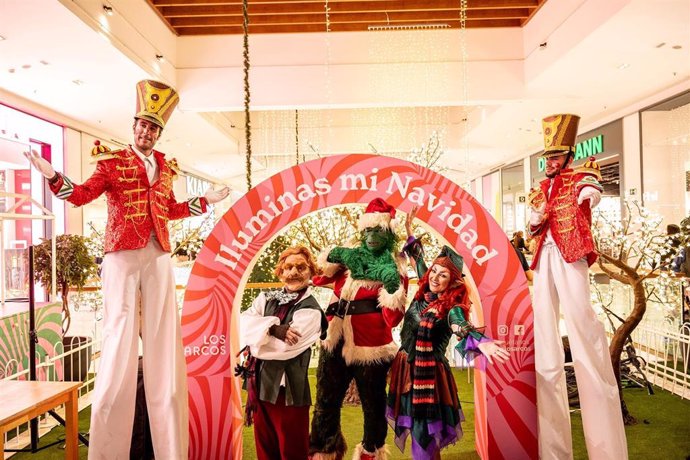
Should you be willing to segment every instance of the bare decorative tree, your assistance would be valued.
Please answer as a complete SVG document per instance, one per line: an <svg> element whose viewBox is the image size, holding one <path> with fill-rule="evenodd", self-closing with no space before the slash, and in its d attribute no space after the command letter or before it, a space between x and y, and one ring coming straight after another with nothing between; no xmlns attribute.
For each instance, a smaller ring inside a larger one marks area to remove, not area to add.
<svg viewBox="0 0 690 460"><path fill-rule="evenodd" d="M346 245L356 237L357 231L357 221L362 211L360 207L346 206L339 206L319 211L304 217L293 224L284 233L292 244L302 244L309 248L315 255L329 247Z"/></svg>
<svg viewBox="0 0 690 460"><path fill-rule="evenodd" d="M441 145L442 135L437 131L433 131L428 141L420 148L416 148L412 150L407 159L422 166L437 172L442 173L446 170L439 162L445 152Z"/></svg>
<svg viewBox="0 0 690 460"><path fill-rule="evenodd" d="M669 239L658 231L662 218L653 215L635 201L631 202L625 201L625 211L620 222L611 222L602 212L595 212L592 231L596 248L599 254L598 265L610 278L630 287L633 295L632 309L621 325L615 330L609 349L615 376L620 390L621 386L620 363L625 343L642 320L647 310L647 302L655 289L654 285L645 282L651 278L657 277L661 269L667 267L660 262L670 249ZM628 410L621 390L620 395L624 421L627 426L637 423L636 419Z"/></svg>

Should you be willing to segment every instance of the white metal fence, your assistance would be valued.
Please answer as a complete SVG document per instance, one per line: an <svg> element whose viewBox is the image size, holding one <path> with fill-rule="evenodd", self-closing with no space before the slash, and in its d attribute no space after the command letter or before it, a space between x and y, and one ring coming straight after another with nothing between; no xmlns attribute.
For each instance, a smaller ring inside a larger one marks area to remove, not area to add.
<svg viewBox="0 0 690 460"><path fill-rule="evenodd" d="M671 392L685 399L690 399L690 376L688 364L690 360L690 323L684 323L677 332L647 325L642 322L633 333L632 337L639 355L645 358L647 362L646 370L648 379L651 383Z"/></svg>

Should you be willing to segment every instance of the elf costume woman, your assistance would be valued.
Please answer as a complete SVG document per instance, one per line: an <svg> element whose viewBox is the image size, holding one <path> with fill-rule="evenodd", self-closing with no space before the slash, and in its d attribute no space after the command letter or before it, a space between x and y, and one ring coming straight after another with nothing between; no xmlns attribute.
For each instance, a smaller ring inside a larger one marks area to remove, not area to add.
<svg viewBox="0 0 690 460"><path fill-rule="evenodd" d="M446 245L428 270L422 256L423 252L420 242L412 237L411 222L417 212L415 207L405 221L409 240L405 250L414 261L420 278L418 291L405 314L401 337L401 346L392 364L389 392L387 402L387 417L395 433L395 443L403 452L407 436L412 435L412 459L440 459L440 449L456 442L462 435L461 423L464 419L458 398L456 385L445 354L451 336L455 334L460 340L456 348L463 357L483 353L491 364L494 358L500 362L507 360L508 354L501 342L493 341L485 336L469 322L469 293L462 274L463 258Z"/></svg>

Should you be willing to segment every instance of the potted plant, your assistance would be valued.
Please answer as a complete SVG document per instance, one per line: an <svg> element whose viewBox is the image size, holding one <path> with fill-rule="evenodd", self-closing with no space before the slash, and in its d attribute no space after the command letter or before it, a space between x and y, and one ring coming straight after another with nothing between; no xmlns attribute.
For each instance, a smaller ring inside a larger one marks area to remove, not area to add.
<svg viewBox="0 0 690 460"><path fill-rule="evenodd" d="M56 286L62 298L63 322L63 344L65 352L81 346L91 340L89 337L71 337L67 336L71 323L71 318L68 300L70 287L79 290L85 286L89 279L97 275L97 265L87 246L88 238L78 235L58 235L56 239ZM45 240L34 248L34 269L36 279L45 287L50 286L52 281L51 262L52 253L50 240ZM91 347L83 347L77 357L70 354L68 358L64 360L64 380L78 380L83 381L89 366Z"/></svg>

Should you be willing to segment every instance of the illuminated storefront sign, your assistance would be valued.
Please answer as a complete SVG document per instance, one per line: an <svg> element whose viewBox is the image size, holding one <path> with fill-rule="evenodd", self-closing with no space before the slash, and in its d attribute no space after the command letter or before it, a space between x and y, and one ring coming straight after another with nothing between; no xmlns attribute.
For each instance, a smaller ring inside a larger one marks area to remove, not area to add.
<svg viewBox="0 0 690 460"><path fill-rule="evenodd" d="M576 146L576 150L573 161L576 161L600 154L604 152L604 134L599 134L598 136L592 137L580 142ZM538 171L542 173L545 169L545 158L538 158Z"/></svg>

